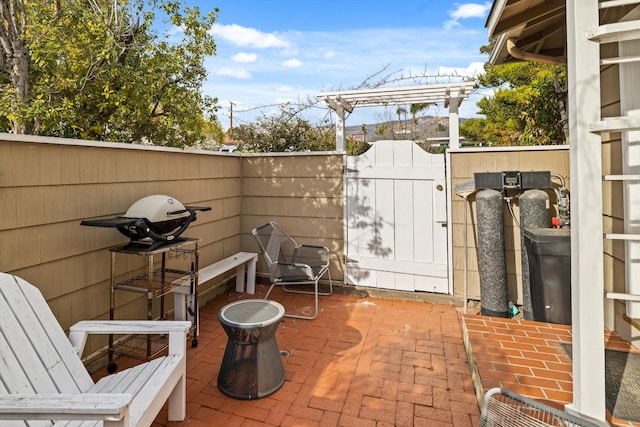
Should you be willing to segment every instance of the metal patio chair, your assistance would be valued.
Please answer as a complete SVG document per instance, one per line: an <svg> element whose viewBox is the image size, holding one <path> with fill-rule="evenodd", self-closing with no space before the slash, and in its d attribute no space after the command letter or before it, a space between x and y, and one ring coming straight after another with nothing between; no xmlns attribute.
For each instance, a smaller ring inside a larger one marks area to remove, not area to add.
<svg viewBox="0 0 640 427"><path fill-rule="evenodd" d="M485 393L479 426L484 427L546 427L550 426L565 427L599 427L608 426L607 423L592 419L588 420L557 409L505 389L497 388L492 388Z"/></svg>
<svg viewBox="0 0 640 427"><path fill-rule="evenodd" d="M264 298L267 299L275 286L280 284L285 292L307 294L314 295L315 303L315 313L310 316L289 314L285 313L286 317L305 319L311 320L316 318L318 314L318 295L329 296L333 291L329 268L329 260L330 252L328 248L323 246L301 244L297 242L276 223L273 221L251 230L269 268L271 285ZM326 273L329 281L329 292L319 292L319 281ZM295 285L313 285L313 291L295 289L291 289Z"/></svg>

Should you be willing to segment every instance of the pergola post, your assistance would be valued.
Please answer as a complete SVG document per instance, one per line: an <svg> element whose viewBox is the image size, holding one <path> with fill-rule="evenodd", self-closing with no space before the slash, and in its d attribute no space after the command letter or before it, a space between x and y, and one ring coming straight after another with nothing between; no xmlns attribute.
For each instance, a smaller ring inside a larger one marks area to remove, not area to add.
<svg viewBox="0 0 640 427"><path fill-rule="evenodd" d="M605 419L604 328L603 292L604 288L603 250L602 166L601 137L589 131L589 124L600 120L600 66L599 45L586 39L588 30L599 26L599 13L598 0L567 0L566 5L567 33L568 81L571 195L572 199L571 226L571 267L573 374L573 402L567 409L601 420Z"/></svg>
<svg viewBox="0 0 640 427"><path fill-rule="evenodd" d="M344 121L345 111L341 104L337 104L335 107L336 117L336 151L341 152L345 152L345 119Z"/></svg>
<svg viewBox="0 0 640 427"><path fill-rule="evenodd" d="M449 105L449 148L460 148L459 124L458 109L459 105L458 100L458 94L454 93L450 98L448 103Z"/></svg>

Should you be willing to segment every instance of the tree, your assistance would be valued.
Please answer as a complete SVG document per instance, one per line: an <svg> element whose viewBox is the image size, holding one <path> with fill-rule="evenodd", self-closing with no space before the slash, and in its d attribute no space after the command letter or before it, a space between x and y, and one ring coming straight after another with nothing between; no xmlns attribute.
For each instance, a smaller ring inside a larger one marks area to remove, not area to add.
<svg viewBox="0 0 640 427"><path fill-rule="evenodd" d="M28 50L25 39L27 21L24 1L18 0L8 0L0 2L0 18L2 18L2 26L0 26L0 41L4 52L0 64L4 72L2 76L3 88L10 85L13 89L13 97L8 105L2 105L6 111L16 111L27 100L30 88L28 75L29 71L29 59ZM24 133L32 127L27 128L27 123L15 119L14 115L5 118L5 123L8 118L15 133Z"/></svg>
<svg viewBox="0 0 640 427"><path fill-rule="evenodd" d="M432 103L415 103L410 105L410 112L412 116L412 128L413 126L414 128L417 123L417 114L422 111L427 109L431 106L436 104Z"/></svg>
<svg viewBox="0 0 640 427"><path fill-rule="evenodd" d="M335 134L327 129L313 127L310 122L297 115L301 111L282 106L279 114L269 117L263 115L258 117L255 123L241 125L233 128L231 138L242 141L239 148L244 151L255 152L287 152L310 151L326 151L335 149Z"/></svg>
<svg viewBox="0 0 640 427"><path fill-rule="evenodd" d="M401 115L405 115L406 117L407 112L406 108L401 106L398 106L396 110L397 116L398 117L397 122L397 131L400 132L401 130Z"/></svg>
<svg viewBox="0 0 640 427"><path fill-rule="evenodd" d="M382 137L388 133L390 132L390 128L388 124L386 123L382 123L384 124L377 125L374 132L376 136Z"/></svg>
<svg viewBox="0 0 640 427"><path fill-rule="evenodd" d="M0 125L13 132L76 138L130 142L149 142L179 147L201 143L207 139L207 123L211 121L217 107L217 100L203 95L200 90L207 73L202 63L206 57L215 54L215 44L208 30L216 18L217 11L202 15L197 7L185 7L177 0L70 0L64 3L45 0L3 0L0 9L0 43L2 47L0 58ZM174 43L168 33L160 37L155 31L161 25L169 25L181 31L182 39Z"/></svg>
<svg viewBox="0 0 640 427"><path fill-rule="evenodd" d="M485 118L466 120L460 127L460 134L470 141L486 143L493 145L552 145L565 143L563 109L566 104L566 91L562 91L566 81L566 69L556 66L527 62L521 62L494 66L489 64L485 67L486 73L478 77L478 86L488 88L498 88L492 97L485 97L478 102L479 111ZM484 47L486 53L491 51L492 45Z"/></svg>

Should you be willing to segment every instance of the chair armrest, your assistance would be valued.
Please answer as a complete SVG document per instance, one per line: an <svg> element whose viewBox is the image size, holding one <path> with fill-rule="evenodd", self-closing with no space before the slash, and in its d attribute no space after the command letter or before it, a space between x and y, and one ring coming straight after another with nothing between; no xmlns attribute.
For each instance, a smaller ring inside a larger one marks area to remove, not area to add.
<svg viewBox="0 0 640 427"><path fill-rule="evenodd" d="M69 340L79 354L81 354L89 334L169 334L169 354L184 354L186 351L185 337L192 326L192 323L188 321L154 321L134 320L130 321L108 320L103 321L81 321L70 327Z"/></svg>
<svg viewBox="0 0 640 427"><path fill-rule="evenodd" d="M132 399L132 394L115 393L111 394L89 393L85 394L0 394L0 420L101 420L118 421L123 425L128 425L129 409Z"/></svg>
<svg viewBox="0 0 640 427"><path fill-rule="evenodd" d="M70 328L72 332L76 331L97 334L165 334L173 332L183 332L186 334L192 325L189 321L141 320L106 320L102 321L81 321L77 323Z"/></svg>
<svg viewBox="0 0 640 427"><path fill-rule="evenodd" d="M324 246L301 244L295 248L292 260L295 262L299 262L313 267L322 266L328 266L329 264L330 250Z"/></svg>
<svg viewBox="0 0 640 427"><path fill-rule="evenodd" d="M302 281L312 281L316 277L312 267L306 264L289 262L278 262L273 262L273 270L274 268L276 273L275 275L279 281L291 281L295 282Z"/></svg>
<svg viewBox="0 0 640 427"><path fill-rule="evenodd" d="M273 263L273 265L289 267L304 268L311 268L311 266L307 264L298 262L291 262L277 261Z"/></svg>

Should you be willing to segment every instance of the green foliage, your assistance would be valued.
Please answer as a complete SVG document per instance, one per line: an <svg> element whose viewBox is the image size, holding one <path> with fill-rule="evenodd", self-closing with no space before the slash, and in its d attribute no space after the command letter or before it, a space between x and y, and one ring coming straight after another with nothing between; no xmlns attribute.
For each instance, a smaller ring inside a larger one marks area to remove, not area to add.
<svg viewBox="0 0 640 427"><path fill-rule="evenodd" d="M390 131L390 128L388 124L382 124L377 126L376 127L374 133L379 136L382 136L386 134Z"/></svg>
<svg viewBox="0 0 640 427"><path fill-rule="evenodd" d="M163 145L181 147L199 144L212 137L210 125L217 108L217 100L203 95L201 89L207 73L203 65L205 58L215 54L215 43L208 30L217 17L215 12L202 15L197 7L189 8L177 1L163 0L97 0L88 1L71 0L64 2L7 0L20 5L16 19L26 22L20 36L24 41L24 53L28 58L28 92L21 94L15 86L9 60L15 52L3 50L3 67L0 71L0 129L63 137L128 142L149 142ZM154 31L160 24L179 30L181 39L166 34L161 37Z"/></svg>
<svg viewBox="0 0 640 427"><path fill-rule="evenodd" d="M209 120L202 119L204 123L203 124L204 132L206 140L209 144L206 145L213 145L217 146L223 144L225 136L225 132L216 116L211 116Z"/></svg>
<svg viewBox="0 0 640 427"><path fill-rule="evenodd" d="M566 92L556 92L555 78L557 79L560 87L564 87L566 80L566 69L556 66L527 62L493 66L487 66L485 74L479 77L478 84L482 87L498 87L493 97L485 97L478 102L479 111L485 118L467 120L460 126L460 133L470 141L486 143L493 145L552 145L565 143L564 124L562 117L562 105L566 105Z"/></svg>
<svg viewBox="0 0 640 427"><path fill-rule="evenodd" d="M366 152L371 146L371 144L364 141L355 140L352 138L347 138L346 143L346 151L347 155L352 156L357 156L362 154Z"/></svg>
<svg viewBox="0 0 640 427"><path fill-rule="evenodd" d="M241 125L234 128L229 136L233 139L243 141L238 145L242 151L251 152L288 152L311 151L329 151L335 149L335 138L334 133L324 129L315 128L306 120L299 117L298 112L283 105L279 114L269 117L263 115L257 118L255 123Z"/></svg>

